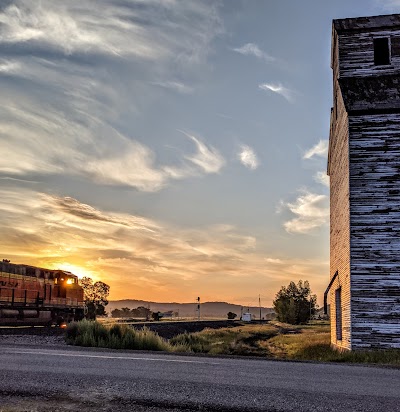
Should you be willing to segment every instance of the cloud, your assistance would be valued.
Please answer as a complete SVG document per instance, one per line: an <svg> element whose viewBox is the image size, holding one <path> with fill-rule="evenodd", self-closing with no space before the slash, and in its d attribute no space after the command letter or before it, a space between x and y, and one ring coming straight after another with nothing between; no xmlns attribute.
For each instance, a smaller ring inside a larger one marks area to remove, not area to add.
<svg viewBox="0 0 400 412"><path fill-rule="evenodd" d="M313 177L315 181L327 187L329 187L330 183L330 181L329 177L326 172L324 172L318 171Z"/></svg>
<svg viewBox="0 0 400 412"><path fill-rule="evenodd" d="M223 113L216 113L217 116L221 118L230 120L234 120L234 117Z"/></svg>
<svg viewBox="0 0 400 412"><path fill-rule="evenodd" d="M55 2L51 0L43 0L39 2L33 2L29 0L15 0L0 12L0 43L17 44L28 44L32 47L50 47L66 54L81 53L97 53L116 56L127 56L132 55L138 58L152 60L163 58L174 58L174 50L183 58L198 60L207 51L210 39L221 31L221 22L218 16L216 6L189 1L179 4L174 2L149 0L150 1L133 0L128 6L122 2L114 2L103 0L71 0L67 2ZM201 29L207 26L207 30Z"/></svg>
<svg viewBox="0 0 400 412"><path fill-rule="evenodd" d="M34 173L39 174L59 174L80 175L102 184L133 186L140 190L149 191L158 190L166 183L168 176L154 165L154 155L150 149L136 141L128 139L99 119L91 118L81 119L81 122L72 122L65 118L64 114L50 107L33 109L29 103L25 105L22 101L16 102L10 101L8 106L0 110L0 125L3 135L8 137L1 144L1 150L5 155L0 158L0 173L23 176ZM109 140L113 140L113 146L109 146Z"/></svg>
<svg viewBox="0 0 400 412"><path fill-rule="evenodd" d="M167 182L169 176L155 165L155 154L147 147L138 142L116 135L117 141L121 146L118 150L111 150L107 153L106 148L99 153L99 157L90 158L85 162L78 162L82 173L86 174L98 183L113 185L131 186L143 191L156 191L162 188Z"/></svg>
<svg viewBox="0 0 400 412"><path fill-rule="evenodd" d="M20 69L20 65L19 63L15 61L9 60L0 59L0 74L5 73L5 74L18 72L17 71Z"/></svg>
<svg viewBox="0 0 400 412"><path fill-rule="evenodd" d="M182 94L189 94L193 93L194 89L191 87L184 84L180 82L171 81L168 81L164 82L151 82L153 85L172 90Z"/></svg>
<svg viewBox="0 0 400 412"><path fill-rule="evenodd" d="M329 145L329 144L328 140L320 140L317 144L310 149L305 152L303 156L303 159L310 159L315 156L319 157L323 157L326 158L328 153Z"/></svg>
<svg viewBox="0 0 400 412"><path fill-rule="evenodd" d="M265 258L265 260L267 263L279 265L284 264L284 261L282 259L276 258Z"/></svg>
<svg viewBox="0 0 400 412"><path fill-rule="evenodd" d="M262 83L264 84L259 84L259 89L272 92L278 94L282 96L290 103L294 103L295 99L295 92L283 86L282 84L278 83Z"/></svg>
<svg viewBox="0 0 400 412"><path fill-rule="evenodd" d="M151 111L148 106L159 99L159 94L154 85L189 94L193 89L187 85L191 76L196 77L212 48L212 40L223 31L217 5L188 1L177 3L173 1L137 0L126 2L103 0L73 0L66 2L14 0L0 10L0 84L2 91L0 98L0 127L2 131L0 169L2 177L40 179L40 175L79 176L98 184L128 186L143 191L158 191L172 180L213 173L219 168L206 151L207 146L199 140L195 143L198 149L189 165L185 155L173 164L160 164L155 154L157 149L147 145L146 136L128 135L126 124L122 120ZM178 65L186 75L182 82L174 81Z"/></svg>
<svg viewBox="0 0 400 412"><path fill-rule="evenodd" d="M74 217L81 221L89 222L92 221L98 223L108 223L127 228L144 230L154 232L158 227L155 223L147 219L141 217L124 214L117 214L105 213L87 204L81 203L76 199L69 197L61 197L52 195L40 194L41 199L49 206L51 207L56 214L64 214L69 216L69 218Z"/></svg>
<svg viewBox="0 0 400 412"><path fill-rule="evenodd" d="M34 174L48 174L57 175L66 174L84 177L98 184L126 186L149 192L158 191L167 185L171 179L180 179L218 172L224 166L224 159L215 148L209 147L197 137L187 135L195 144L196 152L192 155L185 155L183 159L189 160L192 164L172 165L160 165L151 149L139 142L125 136L98 118L80 117L78 122L71 122L61 113L51 107L33 109L30 103L26 104L14 96L6 107L0 108L0 125L3 135L7 137L0 145L4 155L0 159L0 173L8 175L21 177ZM62 138L57 137L62 132Z"/></svg>
<svg viewBox="0 0 400 412"><path fill-rule="evenodd" d="M272 62L276 60L276 59L260 49L258 45L253 43L248 43L239 48L233 48L232 50L243 55L251 55L268 62Z"/></svg>
<svg viewBox="0 0 400 412"><path fill-rule="evenodd" d="M399 12L400 6L400 0L375 0L375 2L378 8L388 11L395 12Z"/></svg>
<svg viewBox="0 0 400 412"><path fill-rule="evenodd" d="M160 301L167 300L188 301L194 292L205 300L230 300L239 288L246 295L254 292L254 284L268 284L270 290L268 299L272 300L275 292L292 277L304 275L323 292L326 282L319 274L326 269L326 262L279 257L257 250L257 240L253 234L244 232L237 227L221 223L200 228L182 228L132 213L123 213L104 210L82 202L77 199L22 188L0 188L0 230L2 234L2 255L14 262L70 270L79 275L89 275L96 280L100 279L111 285L111 299L138 298Z"/></svg>
<svg viewBox="0 0 400 412"><path fill-rule="evenodd" d="M329 206L328 197L324 195L307 192L305 192L297 198L295 202L291 203L289 202L284 204L296 217L284 223L285 230L290 233L294 233L307 234L312 232L316 229L327 224L329 220Z"/></svg>
<svg viewBox="0 0 400 412"><path fill-rule="evenodd" d="M249 169L253 170L257 169L259 165L259 161L257 156L254 150L250 147L246 145L242 145L238 154L238 158L243 165Z"/></svg>
<svg viewBox="0 0 400 412"><path fill-rule="evenodd" d="M197 153L193 155L184 157L200 168L203 172L208 173L218 173L225 164L225 160L218 150L211 146L208 146L194 136L186 133L182 132L190 139L195 143L197 149Z"/></svg>

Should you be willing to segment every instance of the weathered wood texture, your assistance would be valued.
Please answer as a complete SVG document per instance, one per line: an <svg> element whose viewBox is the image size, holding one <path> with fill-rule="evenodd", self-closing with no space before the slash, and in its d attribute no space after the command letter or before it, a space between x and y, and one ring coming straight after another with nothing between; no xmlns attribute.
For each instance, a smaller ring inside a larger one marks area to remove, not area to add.
<svg viewBox="0 0 400 412"><path fill-rule="evenodd" d="M363 32L346 32L339 35L339 69L337 74L339 78L348 77L390 75L395 75L400 73L400 49L398 46L400 39L400 27L394 27L383 30L378 30ZM390 37L391 51L391 64L376 66L374 63L374 54L373 39L379 37Z"/></svg>
<svg viewBox="0 0 400 412"><path fill-rule="evenodd" d="M331 116L330 156L329 169L331 191L330 202L330 248L331 252L330 269L331 279L338 270L338 275L331 288L330 293L331 328L331 340L334 345L343 349L351 349L350 295L350 212L349 189L349 149L348 118L337 83L335 87L336 103ZM338 341L336 333L336 312L335 291L341 287L342 339Z"/></svg>
<svg viewBox="0 0 400 412"><path fill-rule="evenodd" d="M376 30L381 30L385 28L391 28L396 26L400 26L400 14L393 14L391 15L370 16L364 17L350 18L333 20L333 27L336 32L341 33L348 31L354 32L357 31L361 31L366 32Z"/></svg>
<svg viewBox="0 0 400 412"><path fill-rule="evenodd" d="M351 248L351 273L352 345L353 349L368 347L400 347L400 114L388 114L355 116L349 117L350 151L350 198L351 220L350 240Z"/></svg>
<svg viewBox="0 0 400 412"><path fill-rule="evenodd" d="M332 328L331 341L334 346L347 349L380 348L400 348L400 80L400 15L338 20L333 22L332 56L334 107L332 113L328 167L331 189L331 260L330 273L331 279L338 270L338 276L330 291ZM374 66L374 37L390 37L391 65ZM335 292L340 286L342 291L342 340L336 340L335 305Z"/></svg>
<svg viewBox="0 0 400 412"><path fill-rule="evenodd" d="M343 78L339 79L340 88L346 105L346 109L350 115L361 113L367 110L378 112L391 112L400 110L400 74L395 76L391 75L384 75L376 77L367 77Z"/></svg>

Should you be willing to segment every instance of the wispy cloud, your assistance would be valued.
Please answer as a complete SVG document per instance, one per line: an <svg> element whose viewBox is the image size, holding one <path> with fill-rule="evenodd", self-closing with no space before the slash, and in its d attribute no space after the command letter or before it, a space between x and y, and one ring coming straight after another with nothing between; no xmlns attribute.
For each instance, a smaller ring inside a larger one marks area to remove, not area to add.
<svg viewBox="0 0 400 412"><path fill-rule="evenodd" d="M280 95L286 99L289 103L294 103L295 99L295 92L282 85L281 83L262 83L264 84L259 84L259 89L266 91L272 92Z"/></svg>
<svg viewBox="0 0 400 412"><path fill-rule="evenodd" d="M250 147L246 145L241 145L240 150L237 156L240 161L243 165L249 169L254 170L258 168L259 164L259 160L255 151Z"/></svg>
<svg viewBox="0 0 400 412"><path fill-rule="evenodd" d="M8 73L14 73L20 69L20 65L19 63L15 61L9 60L0 59L0 74L3 73L7 74Z"/></svg>
<svg viewBox="0 0 400 412"><path fill-rule="evenodd" d="M326 161L327 156L328 152L329 144L328 140L321 140L311 148L304 152L303 157L304 160L316 159L316 164L320 164L322 162ZM330 183L329 177L325 171L317 171L313 176L314 181L326 187L329 187Z"/></svg>
<svg viewBox="0 0 400 412"><path fill-rule="evenodd" d="M317 144L305 152L303 156L303 159L310 159L314 157L314 156L318 157L322 157L326 158L328 153L329 145L329 144L328 140L320 140Z"/></svg>
<svg viewBox="0 0 400 412"><path fill-rule="evenodd" d="M375 0L375 3L377 7L383 10L393 12L397 12L397 14L400 10L400 0Z"/></svg>
<svg viewBox="0 0 400 412"><path fill-rule="evenodd" d="M225 119L232 120L235 118L231 116L223 113L216 113L217 116L222 118Z"/></svg>
<svg viewBox="0 0 400 412"><path fill-rule="evenodd" d="M221 31L221 24L215 6L186 1L179 5L174 2L150 0L145 2L138 0L133 0L128 8L123 2L114 2L99 0L94 8L93 2L88 0L63 2L55 2L51 0L43 0L39 2L33 2L29 0L14 0L12 4L5 7L0 14L0 42L13 44L22 43L38 47L42 45L61 51L66 54L79 53L97 53L121 56L133 55L139 58L154 60L161 58L173 57L173 50L177 51L180 56L197 59L208 47L210 38ZM206 25L207 30L199 30ZM186 38L184 42L176 39ZM189 21L188 16L193 16Z"/></svg>
<svg viewBox="0 0 400 412"><path fill-rule="evenodd" d="M81 118L80 122L71 123L63 114L52 108L33 110L29 104L23 106L21 100L14 106L12 100L0 110L0 124L3 135L9 137L0 145L4 154L0 159L0 173L22 177L29 174L66 174L83 176L99 184L129 186L144 191L157 191L167 185L170 179L181 179L209 173L217 173L226 162L215 148L209 147L197 137L187 135L195 144L196 152L191 155L185 155L184 159L189 160L193 165L158 165L154 152L141 143L125 136L98 118ZM62 139L54 139L62 132ZM109 145L110 139L114 144ZM2 120L2 118L14 120Z"/></svg>
<svg viewBox="0 0 400 412"><path fill-rule="evenodd" d="M313 177L316 182L321 184L327 187L329 187L330 183L329 177L326 172L318 171Z"/></svg>
<svg viewBox="0 0 400 412"><path fill-rule="evenodd" d="M72 0L68 2L15 0L0 9L0 48L3 53L0 62L0 127L4 138L0 141L0 173L11 178L20 178L44 175L79 176L98 184L129 186L142 191L156 191L166 186L171 180L213 173L220 169L217 154L200 140L195 141L196 154L183 157L173 164L160 164L154 150L145 143L146 136L127 135L127 125L120 125L120 118L129 118L159 96L154 85L183 93L190 93L193 89L185 82L200 69L206 61L213 39L223 30L217 5L186 1L179 4L174 1L134 0L129 3L99 0L94 8L92 0ZM183 82L170 81L177 78L175 71L177 65L184 68L185 78ZM94 64L87 65L87 55Z"/></svg>
<svg viewBox="0 0 400 412"><path fill-rule="evenodd" d="M186 155L186 159L190 161L197 166L206 173L218 173L225 164L225 160L218 150L211 146L208 146L196 137L187 133L183 132L185 135L195 143L198 152L193 155Z"/></svg>
<svg viewBox="0 0 400 412"><path fill-rule="evenodd" d="M268 257L270 258L265 258L265 261L270 264L279 265L281 265L285 262L281 259L277 258L272 258Z"/></svg>
<svg viewBox="0 0 400 412"><path fill-rule="evenodd" d="M167 177L154 164L155 160L152 151L143 145L122 135L99 119L89 118L82 123L72 122L65 118L64 114L50 107L34 110L28 103L25 107L20 100L15 107L11 100L8 107L0 110L0 124L3 134L9 138L0 145L5 156L0 159L0 173L21 176L34 173L39 174L60 174L81 175L102 184L125 185L148 191L158 190L166 181ZM113 139L113 146L109 147L108 140ZM61 132L63 137L57 138ZM7 118L1 122L1 117Z"/></svg>
<svg viewBox="0 0 400 412"><path fill-rule="evenodd" d="M193 93L194 89L194 88L184 84L180 82L171 81L168 81L164 82L151 82L153 85L172 90L182 94L188 94Z"/></svg>
<svg viewBox="0 0 400 412"><path fill-rule="evenodd" d="M325 195L317 194L306 191L297 198L295 202L282 203L288 210L298 217L296 217L284 223L285 230L290 233L308 234L312 232L316 229L327 224L329 220L329 206L328 197Z"/></svg>
<svg viewBox="0 0 400 412"><path fill-rule="evenodd" d="M250 55L254 56L259 59L265 60L267 62L272 62L276 60L274 57L265 52L261 50L257 44L252 43L248 43L238 48L233 48L232 50L243 55Z"/></svg>

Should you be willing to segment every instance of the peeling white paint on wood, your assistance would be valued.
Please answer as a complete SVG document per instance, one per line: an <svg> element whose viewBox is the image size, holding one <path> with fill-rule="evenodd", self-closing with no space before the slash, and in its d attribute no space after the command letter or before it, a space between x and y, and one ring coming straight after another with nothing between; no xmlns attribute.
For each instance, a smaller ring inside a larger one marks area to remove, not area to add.
<svg viewBox="0 0 400 412"><path fill-rule="evenodd" d="M330 273L331 279L338 270L338 276L330 291L332 344L337 347L347 349L384 348L400 348L400 31L400 15L337 20L333 22L332 46L333 91L334 103L331 118L328 170L331 188L331 223L330 238L331 258ZM374 66L374 45L372 40L376 37L389 37L391 48L391 65ZM335 291L341 287L342 324L342 340L336 340L336 324Z"/></svg>

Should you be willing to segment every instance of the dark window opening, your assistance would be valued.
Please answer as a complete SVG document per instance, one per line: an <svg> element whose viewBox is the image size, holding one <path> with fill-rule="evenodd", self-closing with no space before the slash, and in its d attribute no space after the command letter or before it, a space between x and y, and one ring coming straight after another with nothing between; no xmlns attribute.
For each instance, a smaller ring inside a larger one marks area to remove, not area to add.
<svg viewBox="0 0 400 412"><path fill-rule="evenodd" d="M377 65L390 65L390 51L389 38L376 38L373 40L374 44L374 64Z"/></svg>
<svg viewBox="0 0 400 412"><path fill-rule="evenodd" d="M398 36L394 36L390 38L391 48L391 56L392 58L397 57L397 58L400 57L400 37Z"/></svg>
<svg viewBox="0 0 400 412"><path fill-rule="evenodd" d="M341 292L341 288L340 288L335 291L335 299L336 319L336 337L337 341L342 340L342 311Z"/></svg>

